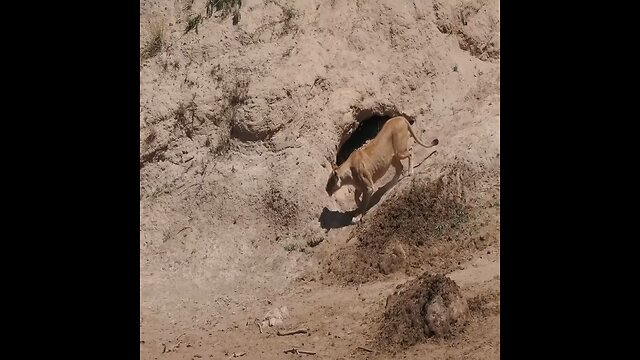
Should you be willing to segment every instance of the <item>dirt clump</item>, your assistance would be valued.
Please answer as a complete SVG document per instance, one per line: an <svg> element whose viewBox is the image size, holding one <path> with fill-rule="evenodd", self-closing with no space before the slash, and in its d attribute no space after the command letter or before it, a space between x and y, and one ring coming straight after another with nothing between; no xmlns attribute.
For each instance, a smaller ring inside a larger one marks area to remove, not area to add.
<svg viewBox="0 0 640 360"><path fill-rule="evenodd" d="M468 319L469 307L458 286L454 281L440 274L434 275L425 273L402 289L387 298L387 303L378 340L381 347L390 348L411 346L432 337L441 338L449 338L461 332Z"/></svg>

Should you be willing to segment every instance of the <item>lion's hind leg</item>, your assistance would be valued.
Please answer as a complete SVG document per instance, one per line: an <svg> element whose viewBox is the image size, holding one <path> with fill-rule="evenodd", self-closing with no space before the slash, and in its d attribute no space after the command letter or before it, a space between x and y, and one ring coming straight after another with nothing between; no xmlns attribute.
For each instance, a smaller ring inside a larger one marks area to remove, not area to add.
<svg viewBox="0 0 640 360"><path fill-rule="evenodd" d="M413 175L412 156L412 147L409 147L408 149L403 152L396 154L396 157L400 160L404 160L402 159L408 158L408 168L407 170L409 175Z"/></svg>
<svg viewBox="0 0 640 360"><path fill-rule="evenodd" d="M392 166L394 167L395 171L394 177L391 181L395 183L396 182L397 182L404 171L404 168L402 163L400 159L396 155L392 160Z"/></svg>

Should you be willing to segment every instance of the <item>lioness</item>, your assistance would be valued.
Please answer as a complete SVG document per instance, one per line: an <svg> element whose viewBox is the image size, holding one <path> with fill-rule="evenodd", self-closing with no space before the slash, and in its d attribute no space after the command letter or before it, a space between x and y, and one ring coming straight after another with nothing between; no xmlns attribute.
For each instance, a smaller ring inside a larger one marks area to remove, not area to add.
<svg viewBox="0 0 640 360"><path fill-rule="evenodd" d="M412 158L412 147L407 147L410 134L420 146L428 148L438 145L438 139L434 139L429 146L424 144L418 139L413 131L409 122L405 117L398 116L388 120L373 140L351 153L347 160L339 166L332 165L332 172L326 184L326 191L330 197L344 185L353 185L355 189L355 201L360 210L360 214L352 221L357 222L365 215L371 197L374 191L374 183L384 176L392 164L396 172L392 182L397 181L403 171L402 159L408 158L408 174L413 175ZM362 194L362 201L359 200Z"/></svg>

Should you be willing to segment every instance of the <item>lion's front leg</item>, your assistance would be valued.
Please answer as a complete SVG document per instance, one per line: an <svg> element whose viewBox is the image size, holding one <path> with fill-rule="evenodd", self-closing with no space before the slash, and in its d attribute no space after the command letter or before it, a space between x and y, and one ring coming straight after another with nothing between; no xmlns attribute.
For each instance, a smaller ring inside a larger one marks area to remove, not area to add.
<svg viewBox="0 0 640 360"><path fill-rule="evenodd" d="M370 200L373 193L373 189L368 189L362 194L363 196L362 200L360 203L359 210L359 214L355 217L352 219L353 223L356 223L360 221L366 213L367 212Z"/></svg>
<svg viewBox="0 0 640 360"><path fill-rule="evenodd" d="M361 199L362 191L356 188L355 192L354 193L354 198L357 208L360 208L361 204Z"/></svg>
<svg viewBox="0 0 640 360"><path fill-rule="evenodd" d="M374 185L370 175L367 175L363 180L366 187L362 194L362 200L360 204L360 214L353 219L354 223L359 222L366 213L368 209L369 203L374 191Z"/></svg>

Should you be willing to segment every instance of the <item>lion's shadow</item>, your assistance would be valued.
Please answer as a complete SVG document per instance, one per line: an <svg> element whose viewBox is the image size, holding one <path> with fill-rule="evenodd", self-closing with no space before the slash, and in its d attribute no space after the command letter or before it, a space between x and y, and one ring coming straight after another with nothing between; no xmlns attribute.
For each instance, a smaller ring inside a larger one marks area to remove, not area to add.
<svg viewBox="0 0 640 360"><path fill-rule="evenodd" d="M343 212L339 211L330 210L325 206L319 218L320 226L326 230L341 228L346 226L353 225L352 219L359 213L358 209ZM374 206L379 203L383 196L397 184L401 179L392 180L375 191L370 200L368 207L369 210Z"/></svg>
<svg viewBox="0 0 640 360"><path fill-rule="evenodd" d="M324 229L328 231L330 229L335 229L351 225L353 224L352 220L358 213L357 209L349 211L343 212L338 211L330 210L325 206L319 218L320 226Z"/></svg>

